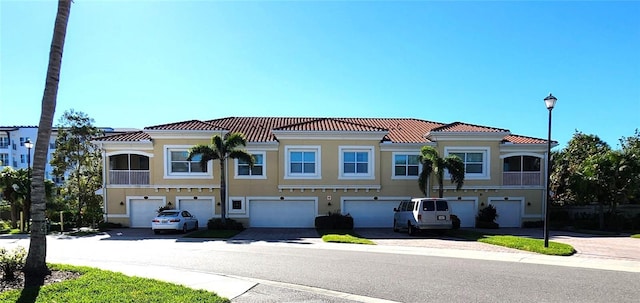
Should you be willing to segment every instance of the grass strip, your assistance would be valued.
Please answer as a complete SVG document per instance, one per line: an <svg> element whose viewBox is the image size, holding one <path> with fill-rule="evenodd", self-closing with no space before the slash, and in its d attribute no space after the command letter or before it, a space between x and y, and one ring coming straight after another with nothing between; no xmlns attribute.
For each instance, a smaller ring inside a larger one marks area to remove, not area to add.
<svg viewBox="0 0 640 303"><path fill-rule="evenodd" d="M496 245L527 251L548 255L565 256L573 255L576 251L571 245L550 241L548 243L548 247L544 248L544 240L513 236L511 235L493 235L477 240L480 242Z"/></svg>
<svg viewBox="0 0 640 303"><path fill-rule="evenodd" d="M87 267L51 264L48 268L55 270L81 272L81 276L77 278L47 285L40 288L26 288L22 290L13 290L0 293L0 302L63 302L68 303L91 302L211 302L217 303L229 302L229 300L218 296L214 293L203 290L196 290L186 287L157 280L135 277L130 277L120 273Z"/></svg>
<svg viewBox="0 0 640 303"><path fill-rule="evenodd" d="M631 235L631 238L636 238L640 239L640 234L635 234Z"/></svg>
<svg viewBox="0 0 640 303"><path fill-rule="evenodd" d="M318 229L317 231L319 235L321 235L323 242L343 243L360 244L371 245L375 245L375 243L369 239L363 238L355 233L353 230L324 230Z"/></svg>
<svg viewBox="0 0 640 303"><path fill-rule="evenodd" d="M544 240L508 235L496 235L468 230L449 230L447 235L458 238L511 248L548 255L565 256L569 256L575 254L575 250L571 245L550 241L547 248L544 247Z"/></svg>

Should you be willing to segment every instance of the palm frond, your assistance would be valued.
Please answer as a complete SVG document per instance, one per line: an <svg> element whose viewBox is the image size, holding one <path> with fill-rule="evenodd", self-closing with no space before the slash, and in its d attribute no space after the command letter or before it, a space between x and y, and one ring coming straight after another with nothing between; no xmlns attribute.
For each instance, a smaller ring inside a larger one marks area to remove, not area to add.
<svg viewBox="0 0 640 303"><path fill-rule="evenodd" d="M464 182L465 166L461 159L454 155L450 155L445 158L443 162L444 162L444 167L448 170L451 177L451 182L456 184L456 189L458 190L462 188Z"/></svg>
<svg viewBox="0 0 640 303"><path fill-rule="evenodd" d="M233 150L229 155L228 157L234 159L238 159L246 162L249 163L250 167L253 167L255 160L252 154L249 153L243 150Z"/></svg>
<svg viewBox="0 0 640 303"><path fill-rule="evenodd" d="M236 132L230 134L225 138L224 142L226 151L230 152L234 150L238 147L241 147L246 146L246 140L243 134L241 133Z"/></svg>

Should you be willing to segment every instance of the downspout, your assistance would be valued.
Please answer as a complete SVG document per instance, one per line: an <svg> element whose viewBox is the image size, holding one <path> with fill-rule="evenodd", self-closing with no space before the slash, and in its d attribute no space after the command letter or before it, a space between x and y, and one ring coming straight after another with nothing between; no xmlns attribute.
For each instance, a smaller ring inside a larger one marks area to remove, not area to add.
<svg viewBox="0 0 640 303"><path fill-rule="evenodd" d="M103 143L100 143L100 147L102 155L102 163L103 167L102 172L103 176L102 185L103 202L104 214L104 219L107 224L108 221L108 207L107 190L106 186L107 182L107 175L106 170L107 172L106 159L106 152L103 147Z"/></svg>

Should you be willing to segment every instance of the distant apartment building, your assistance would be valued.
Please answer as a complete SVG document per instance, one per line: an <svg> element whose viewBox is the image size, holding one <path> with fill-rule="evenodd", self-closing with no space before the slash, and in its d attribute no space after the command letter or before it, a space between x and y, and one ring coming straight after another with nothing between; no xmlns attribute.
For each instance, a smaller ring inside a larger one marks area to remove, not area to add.
<svg viewBox="0 0 640 303"><path fill-rule="evenodd" d="M17 169L27 169L29 164L32 166L38 130L38 126L0 126L0 170L7 166ZM66 177L57 178L53 174L53 167L49 165L56 147L55 144L58 132L56 127L54 127L48 142L48 149L47 162L45 170L45 178L53 181L58 184L63 183ZM106 134L117 134L133 130L131 129L125 129L121 130L110 128L100 128ZM25 143L30 141L34 147L29 151Z"/></svg>

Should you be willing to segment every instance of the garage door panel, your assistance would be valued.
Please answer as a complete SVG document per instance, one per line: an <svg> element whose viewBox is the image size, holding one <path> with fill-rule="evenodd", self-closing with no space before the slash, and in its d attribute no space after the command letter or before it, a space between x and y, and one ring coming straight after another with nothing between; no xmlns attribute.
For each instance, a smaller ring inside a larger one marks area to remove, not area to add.
<svg viewBox="0 0 640 303"><path fill-rule="evenodd" d="M393 225L393 221L394 213L393 209L399 205L399 200L387 201L379 201L345 200L343 213L352 216L354 220L354 227L359 228L390 227L390 229Z"/></svg>
<svg viewBox="0 0 640 303"><path fill-rule="evenodd" d="M475 225L476 210L475 209L475 200L450 200L448 201L451 214L456 215L460 219L461 223L460 227L474 227Z"/></svg>
<svg viewBox="0 0 640 303"><path fill-rule="evenodd" d="M314 223L317 213L314 201L258 201L250 201L250 205L249 214L251 227L269 227L310 228L314 227Z"/></svg>
<svg viewBox="0 0 640 303"><path fill-rule="evenodd" d="M157 210L162 206L164 206L164 201L160 199L131 199L130 202L130 227L135 227L140 228L151 227L151 222L157 214Z"/></svg>
<svg viewBox="0 0 640 303"><path fill-rule="evenodd" d="M198 223L201 228L207 226L208 220L214 216L214 203L212 199L187 199L185 200L180 200L179 208L182 210L187 210L198 219Z"/></svg>
<svg viewBox="0 0 640 303"><path fill-rule="evenodd" d="M500 227L521 227L521 201L494 201L490 203L496 208L498 216L496 220Z"/></svg>

